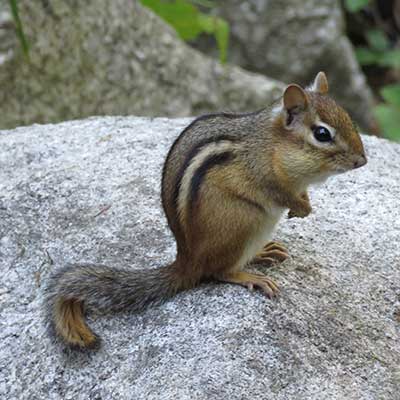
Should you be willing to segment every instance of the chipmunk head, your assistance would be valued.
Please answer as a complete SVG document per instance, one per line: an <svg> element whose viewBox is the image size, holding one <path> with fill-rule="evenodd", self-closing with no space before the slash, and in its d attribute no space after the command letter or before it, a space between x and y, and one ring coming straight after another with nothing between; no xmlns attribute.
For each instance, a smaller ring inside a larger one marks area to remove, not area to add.
<svg viewBox="0 0 400 400"><path fill-rule="evenodd" d="M287 141L288 149L288 155L282 160L288 169L311 182L321 180L333 174L340 173L363 166L367 162L361 138L355 125L346 111L327 95L328 91L328 82L326 76L323 72L319 72L310 88L304 89L295 84L289 85L284 92L282 104L278 119L280 136Z"/></svg>

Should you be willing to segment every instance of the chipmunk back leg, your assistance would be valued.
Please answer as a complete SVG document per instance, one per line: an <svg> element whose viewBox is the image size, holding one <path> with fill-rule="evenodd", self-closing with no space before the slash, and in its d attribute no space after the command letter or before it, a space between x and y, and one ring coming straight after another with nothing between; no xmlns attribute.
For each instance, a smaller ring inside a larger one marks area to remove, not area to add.
<svg viewBox="0 0 400 400"><path fill-rule="evenodd" d="M219 280L229 283L238 284L252 290L255 288L261 289L269 298L273 298L279 293L279 289L276 283L271 279L265 275L260 273L252 273L244 271L233 271L221 276Z"/></svg>
<svg viewBox="0 0 400 400"><path fill-rule="evenodd" d="M204 277L210 277L222 282L238 284L250 289L259 288L269 297L274 297L278 291L277 285L268 277L260 273L252 273L243 271L244 267L254 256L262 239L267 215L261 206L256 206L254 202L237 195L234 190L227 190L226 185L219 185L210 178L203 186L198 202L192 210L188 244L193 250L194 265L198 265L202 269ZM207 202L203 201L206 196ZM276 247L274 251L279 251Z"/></svg>

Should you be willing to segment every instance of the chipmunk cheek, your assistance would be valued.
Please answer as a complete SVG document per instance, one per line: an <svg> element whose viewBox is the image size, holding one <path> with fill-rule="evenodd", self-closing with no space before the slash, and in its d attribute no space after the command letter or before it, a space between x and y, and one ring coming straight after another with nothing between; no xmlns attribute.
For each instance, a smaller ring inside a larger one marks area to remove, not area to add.
<svg viewBox="0 0 400 400"><path fill-rule="evenodd" d="M347 162L347 158L344 154L340 153L336 153L331 156L330 160L330 164L333 172L341 173L351 169Z"/></svg>

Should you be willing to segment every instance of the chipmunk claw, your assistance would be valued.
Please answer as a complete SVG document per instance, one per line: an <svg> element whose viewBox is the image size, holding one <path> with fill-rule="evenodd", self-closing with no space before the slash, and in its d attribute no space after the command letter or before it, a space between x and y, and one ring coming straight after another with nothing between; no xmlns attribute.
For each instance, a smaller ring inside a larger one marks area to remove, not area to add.
<svg viewBox="0 0 400 400"><path fill-rule="evenodd" d="M281 244L276 242L268 242L264 247L261 252L260 251L250 263L257 263L266 264L269 266L273 265L277 263L280 263L287 259L289 256L287 249Z"/></svg>
<svg viewBox="0 0 400 400"><path fill-rule="evenodd" d="M276 297L279 292L279 288L277 284L271 279L265 275L260 273L251 273L243 271L237 271L224 276L218 278L220 281L237 284L243 286L252 291L256 288L260 289L267 297L272 298Z"/></svg>

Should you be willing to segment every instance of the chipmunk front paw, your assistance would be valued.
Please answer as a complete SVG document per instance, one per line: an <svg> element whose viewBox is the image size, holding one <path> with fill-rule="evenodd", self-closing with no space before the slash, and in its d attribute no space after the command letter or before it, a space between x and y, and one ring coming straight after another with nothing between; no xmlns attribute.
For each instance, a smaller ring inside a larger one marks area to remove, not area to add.
<svg viewBox="0 0 400 400"><path fill-rule="evenodd" d="M301 194L300 199L289 211L288 216L288 218L293 218L295 217L302 218L306 217L311 213L312 209L311 205L309 201L308 194L305 192Z"/></svg>
<svg viewBox="0 0 400 400"><path fill-rule="evenodd" d="M289 210L288 214L288 218L293 218L295 217L302 218L306 217L311 213L312 209L310 206L309 208L305 209L293 209Z"/></svg>

